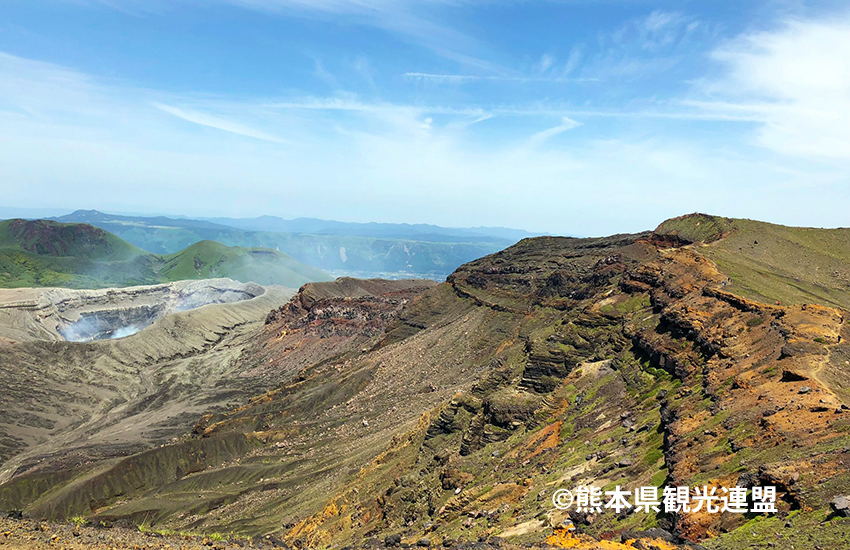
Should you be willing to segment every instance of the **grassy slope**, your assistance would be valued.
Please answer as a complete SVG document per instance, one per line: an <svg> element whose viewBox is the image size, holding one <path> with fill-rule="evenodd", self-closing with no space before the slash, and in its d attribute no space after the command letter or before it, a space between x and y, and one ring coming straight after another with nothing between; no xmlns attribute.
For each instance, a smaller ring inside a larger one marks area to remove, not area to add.
<svg viewBox="0 0 850 550"><path fill-rule="evenodd" d="M19 220L0 221L0 287L61 286L75 288L92 288L108 286L126 286L159 282L156 273L157 259L137 247L105 231L83 224L65 224L41 220L30 222Z"/></svg>
<svg viewBox="0 0 850 550"><path fill-rule="evenodd" d="M713 260L732 281L729 290L748 298L769 303L777 302L796 304L813 302L850 309L850 228L828 229L789 227L744 219L731 219L699 214L671 219L661 224L657 231L664 234L675 233L690 241L704 243L699 252Z"/></svg>
<svg viewBox="0 0 850 550"><path fill-rule="evenodd" d="M81 259L101 261L128 261L147 254L145 251L108 232L83 224L66 224L43 220L29 221L12 219L0 222L0 249L10 249L26 251L34 254L61 257L75 257Z"/></svg>
<svg viewBox="0 0 850 550"><path fill-rule="evenodd" d="M329 280L329 276L320 270L301 263L282 253L273 250L234 248L211 242L196 243L185 250L165 257L149 253L104 230L85 224L65 224L49 221L8 220L0 223L0 287L11 288L41 286L57 286L73 288L95 288L153 284L178 280L226 277L245 282L253 281L262 284L277 284L296 288L307 282Z"/></svg>

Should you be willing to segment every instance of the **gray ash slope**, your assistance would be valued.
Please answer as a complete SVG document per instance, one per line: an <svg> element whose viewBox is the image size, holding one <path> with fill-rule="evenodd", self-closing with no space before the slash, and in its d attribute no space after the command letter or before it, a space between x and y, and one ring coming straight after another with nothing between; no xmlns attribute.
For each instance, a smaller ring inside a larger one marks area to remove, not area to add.
<svg viewBox="0 0 850 550"><path fill-rule="evenodd" d="M286 302L295 291L279 287L268 287L225 280L207 280L128 288L81 291L62 289L24 289L0 291L0 376L6 389L0 395L0 460L5 461L0 472L0 481L34 465L66 467L101 458L142 451L186 432L201 414L224 407L265 389L265 380L239 375L238 357L270 310ZM82 342L67 342L63 336L80 337L120 334L121 330L134 330L150 325L129 337ZM79 330L81 323L100 331L89 335Z"/></svg>

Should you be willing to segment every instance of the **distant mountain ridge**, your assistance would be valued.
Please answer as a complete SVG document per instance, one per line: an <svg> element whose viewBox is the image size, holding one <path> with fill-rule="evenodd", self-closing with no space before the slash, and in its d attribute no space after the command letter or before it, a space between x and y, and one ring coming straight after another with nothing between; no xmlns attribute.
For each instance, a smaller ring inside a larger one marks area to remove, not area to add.
<svg viewBox="0 0 850 550"><path fill-rule="evenodd" d="M95 288L152 284L181 280L225 277L244 282L279 285L296 288L308 282L330 280L330 276L321 270L300 262L279 251L261 248L230 247L217 242L201 241L173 254L165 255L151 254L105 230L86 223L65 224L49 220L30 220L14 219L0 222L0 287L55 286L74 288Z"/></svg>
<svg viewBox="0 0 850 550"><path fill-rule="evenodd" d="M447 238L481 239L485 240L500 239L517 241L521 239L541 235L523 230L498 227L451 228L428 224L388 223L372 222L365 223L343 222L313 218L304 218L286 219L275 216L261 216L254 218L207 218L211 222L250 231L282 232L295 233L341 235L392 238L403 238L438 242Z"/></svg>
<svg viewBox="0 0 850 550"><path fill-rule="evenodd" d="M74 213L52 219L60 222L73 223L88 223L111 232L146 251L157 254L172 254L192 244L206 240L219 242L231 246L268 248L282 251L299 261L341 275L397 278L402 277L443 279L461 264L500 250L532 234L525 231L499 228L450 228L421 224L386 224L378 223L360 224L304 218L289 220L268 216L251 219L218 218L203 220L183 218L128 216L107 214L94 210L79 210Z"/></svg>
<svg viewBox="0 0 850 550"><path fill-rule="evenodd" d="M88 223L94 225L101 223L107 223L132 225L134 223L152 225L160 225L170 227L180 227L206 229L224 229L228 227L208 221L185 218L174 218L163 216L135 216L107 214L96 210L77 210L70 214L50 219L62 222Z"/></svg>

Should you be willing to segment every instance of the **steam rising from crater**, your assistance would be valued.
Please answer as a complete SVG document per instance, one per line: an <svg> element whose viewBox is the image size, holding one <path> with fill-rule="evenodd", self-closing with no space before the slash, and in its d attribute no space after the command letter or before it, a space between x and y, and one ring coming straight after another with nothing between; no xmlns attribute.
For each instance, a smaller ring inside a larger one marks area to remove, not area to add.
<svg viewBox="0 0 850 550"><path fill-rule="evenodd" d="M139 321L128 324L124 320L118 319L109 311L84 314L78 321L59 328L59 332L68 342L85 342L97 340L124 338L137 333L151 324L163 315L157 315L139 318Z"/></svg>
<svg viewBox="0 0 850 550"><path fill-rule="evenodd" d="M71 313L56 329L65 340L72 342L86 342L98 340L126 338L135 334L171 313L186 311L212 304L232 303L250 299L265 293L265 288L252 283L244 284L226 280L187 281L165 285L111 289L104 291L88 291L69 300L53 302L62 313Z"/></svg>

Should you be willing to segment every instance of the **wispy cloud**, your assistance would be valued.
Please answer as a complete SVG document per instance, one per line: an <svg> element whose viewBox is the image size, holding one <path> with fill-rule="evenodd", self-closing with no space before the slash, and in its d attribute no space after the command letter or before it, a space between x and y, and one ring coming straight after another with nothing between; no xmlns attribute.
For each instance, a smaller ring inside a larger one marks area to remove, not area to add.
<svg viewBox="0 0 850 550"><path fill-rule="evenodd" d="M68 3L87 4L109 8L134 17L143 17L152 14L161 15L167 13L170 8L175 4L175 0L60 0Z"/></svg>
<svg viewBox="0 0 850 550"><path fill-rule="evenodd" d="M572 78L564 76L512 76L490 75L452 74L435 73L413 72L406 72L403 77L414 80L431 81L442 82L452 84L459 84L475 82L503 82L522 83L545 82L561 82L592 83L602 81L598 78Z"/></svg>
<svg viewBox="0 0 850 550"><path fill-rule="evenodd" d="M169 114L191 123L243 136L276 143L286 143L286 141L278 137L263 131L255 129L240 123L206 113L176 107L154 102L153 106L162 111Z"/></svg>
<svg viewBox="0 0 850 550"><path fill-rule="evenodd" d="M335 76L325 68L324 63L319 59L315 59L315 64L314 75L326 84L334 89L339 88L339 83Z"/></svg>
<svg viewBox="0 0 850 550"><path fill-rule="evenodd" d="M497 64L486 58L487 47L475 39L440 20L437 8L478 3L473 0L214 0L223 3L266 12L286 15L351 17L355 22L385 30L429 49L438 55L455 61L468 67L485 68L492 71L503 71Z"/></svg>
<svg viewBox="0 0 850 550"><path fill-rule="evenodd" d="M698 27L690 27L690 21L680 12L668 12L656 10L642 20L637 23L638 37L642 49L655 51L673 44Z"/></svg>
<svg viewBox="0 0 850 550"><path fill-rule="evenodd" d="M377 28L429 49L439 55L465 66L497 72L505 70L487 57L488 49L486 45L458 30L440 19L440 8L479 4L482 0L209 0L202 2L195 0L62 0L108 7L132 15L165 14L171 9L184 3L197 3L227 5L279 16L323 18Z"/></svg>
<svg viewBox="0 0 850 550"><path fill-rule="evenodd" d="M679 12L671 12L656 10L647 15L629 20L613 32L602 33L599 40L600 50L589 59L585 60L583 75L594 76L605 79L646 79L667 72L681 64L685 58L684 53L697 36L706 36L710 29L698 20Z"/></svg>
<svg viewBox="0 0 850 550"><path fill-rule="evenodd" d="M578 47L573 47L571 50L565 66L564 67L562 73L565 77L571 74L578 68L582 55L582 49Z"/></svg>
<svg viewBox="0 0 850 550"><path fill-rule="evenodd" d="M541 73L545 73L553 66L554 62L554 57L548 54L544 54L536 65L535 68L536 72Z"/></svg>
<svg viewBox="0 0 850 550"><path fill-rule="evenodd" d="M529 140L529 146L534 147L538 147L542 145L549 139L582 125L583 124L567 117L563 117L560 125L544 130L533 135Z"/></svg>
<svg viewBox="0 0 850 550"><path fill-rule="evenodd" d="M376 74L376 71L367 57L363 56L358 56L352 64L353 68L363 81L365 81L373 90L377 90L377 86L374 79Z"/></svg>

